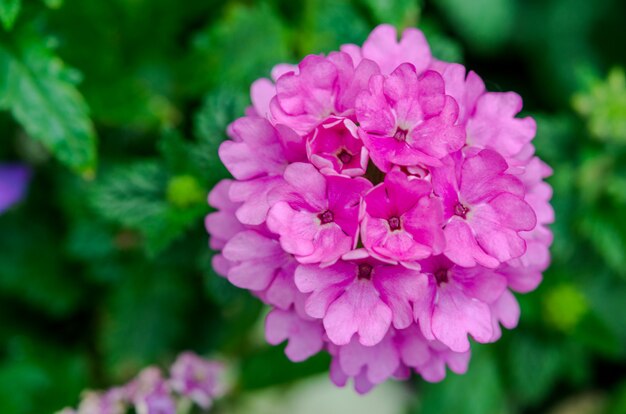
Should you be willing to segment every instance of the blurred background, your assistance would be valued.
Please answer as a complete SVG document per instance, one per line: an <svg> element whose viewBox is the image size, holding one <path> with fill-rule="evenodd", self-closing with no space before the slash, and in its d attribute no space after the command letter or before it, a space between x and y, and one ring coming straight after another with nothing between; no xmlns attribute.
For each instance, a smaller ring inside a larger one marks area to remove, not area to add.
<svg viewBox="0 0 626 414"><path fill-rule="evenodd" d="M388 414L579 413L626 413L626 75L626 2L619 0L309 0L227 1L205 0L0 0L0 163L26 164L32 176L25 198L0 216L0 414L46 414L77 403L82 389L107 387L126 381L149 363L165 367L185 348L229 361L235 389L214 411L229 414L335 413ZM386 383L364 398L349 389L337 390L327 378L329 358L323 354L297 365L286 360L280 347L268 347L262 338L262 304L213 273L203 223L208 189L227 174L215 154L227 124L244 113L250 83L280 62L298 62L305 54L331 51L343 43L361 43L373 27L383 21L401 28L418 25L425 33L437 58L463 63L480 74L491 91L518 91L525 100L524 112L538 120L537 153L552 166L555 210L553 262L537 292L519 297L523 309L520 326L494 345L473 346L474 354L467 376L450 375L441 384L428 384L416 378L406 383Z"/></svg>

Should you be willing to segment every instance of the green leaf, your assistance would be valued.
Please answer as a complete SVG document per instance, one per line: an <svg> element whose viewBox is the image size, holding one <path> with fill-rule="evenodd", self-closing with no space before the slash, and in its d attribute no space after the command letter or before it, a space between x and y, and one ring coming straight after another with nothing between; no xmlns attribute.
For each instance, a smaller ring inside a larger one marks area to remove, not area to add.
<svg viewBox="0 0 626 414"><path fill-rule="evenodd" d="M516 3L509 0L478 0L470 2L463 0L440 0L436 2L456 31L476 50L482 52L491 52L504 45L512 33L516 14Z"/></svg>
<svg viewBox="0 0 626 414"><path fill-rule="evenodd" d="M289 360L284 353L284 346L277 346L265 348L253 355L243 359L240 372L240 386L246 390L253 390L281 384L286 384L316 374L321 373L327 370L330 363L330 358L328 354L324 353L320 353L310 358L303 362L295 363Z"/></svg>
<svg viewBox="0 0 626 414"><path fill-rule="evenodd" d="M43 2L48 8L53 9L58 9L62 7L64 2L64 0L43 0Z"/></svg>
<svg viewBox="0 0 626 414"><path fill-rule="evenodd" d="M504 393L496 362L490 350L473 346L473 353L468 372L464 375L449 373L442 383L435 384L425 383L423 388L421 406L413 412L423 414L437 414L444 413L467 414L501 413L504 409Z"/></svg>
<svg viewBox="0 0 626 414"><path fill-rule="evenodd" d="M430 46L432 55L438 59L444 61L462 63L464 59L463 56L463 49L459 42L447 36L439 25L431 19L425 19L419 24L419 29L422 30Z"/></svg>
<svg viewBox="0 0 626 414"><path fill-rule="evenodd" d="M581 220L580 225L580 230L591 242L591 244L597 253L603 258L606 265L623 278L626 278L626 257L624 253L626 250L626 221L622 215L612 213L608 211L588 211Z"/></svg>
<svg viewBox="0 0 626 414"><path fill-rule="evenodd" d="M345 0L306 0L305 5L305 19L302 27L298 27L296 32L298 44L302 54L317 54L321 52L327 53L333 50L338 50L340 45L347 43L361 44L367 37L370 27L366 20L355 8L353 2Z"/></svg>
<svg viewBox="0 0 626 414"><path fill-rule="evenodd" d="M265 4L251 7L235 4L219 22L206 28L195 37L193 44L193 52L184 64L183 72L185 88L191 92L205 92L212 87L219 85L240 86L247 92L250 84L259 77L268 76L272 67L277 64L288 60L287 38L285 29L273 10Z"/></svg>
<svg viewBox="0 0 626 414"><path fill-rule="evenodd" d="M193 198L193 204L188 204L182 207L171 204L167 199L167 190L171 177L163 165L155 161L146 161L125 165L117 166L108 171L103 172L90 195L91 204L95 211L103 218L141 232L145 239L145 247L150 255L155 255L166 248L188 228L194 224L200 226L200 218L208 209L204 199Z"/></svg>
<svg viewBox="0 0 626 414"><path fill-rule="evenodd" d="M170 350L178 347L182 336L191 321L189 313L191 309L189 305L194 292L190 279L161 264L149 264L138 262L127 265L125 275L112 293L107 299L100 330L101 337L99 345L105 356L108 371L116 378L126 379L134 375L146 365L155 363L170 355Z"/></svg>
<svg viewBox="0 0 626 414"><path fill-rule="evenodd" d="M197 113L194 120L194 131L198 142L192 146L191 155L191 162L196 165L199 172L211 183L216 183L219 179L227 177L229 174L218 156L218 149L221 142L227 139L226 130L228 125L237 118L242 116L247 100L246 96L231 88L221 88L205 96L203 106Z"/></svg>
<svg viewBox="0 0 626 414"><path fill-rule="evenodd" d="M520 334L509 344L508 351L509 364L507 372L511 380L513 395L522 401L526 405L535 405L551 392L556 383L561 372L563 360L561 356L561 351L558 344L526 334Z"/></svg>
<svg viewBox="0 0 626 414"><path fill-rule="evenodd" d="M362 0L376 19L378 23L386 23L395 25L402 29L407 27L416 25L419 17L421 2L416 0Z"/></svg>
<svg viewBox="0 0 626 414"><path fill-rule="evenodd" d="M17 36L17 43L10 49L0 47L0 68L7 68L0 81L0 102L3 107L8 107L17 121L22 125L29 136L40 141L63 163L74 170L87 176L93 175L96 164L96 137L94 128L88 115L88 109L76 85L78 74L64 65L45 45L43 41L31 33L25 32Z"/></svg>
<svg viewBox="0 0 626 414"><path fill-rule="evenodd" d="M39 217L35 217L29 213L21 211L0 216L0 293L21 300L34 308L45 312L55 317L62 317L71 313L79 304L83 293L79 279L63 269L63 256L54 230ZM33 259L35 253L37 260Z"/></svg>
<svg viewBox="0 0 626 414"><path fill-rule="evenodd" d="M21 8L22 0L0 0L0 20L6 30L11 30L16 20Z"/></svg>
<svg viewBox="0 0 626 414"><path fill-rule="evenodd" d="M2 350L7 353L0 364L0 413L51 413L71 404L75 404L80 392L86 387L89 371L86 356L81 352L73 349L61 348L40 338L33 338L15 335L6 342L6 349Z"/></svg>

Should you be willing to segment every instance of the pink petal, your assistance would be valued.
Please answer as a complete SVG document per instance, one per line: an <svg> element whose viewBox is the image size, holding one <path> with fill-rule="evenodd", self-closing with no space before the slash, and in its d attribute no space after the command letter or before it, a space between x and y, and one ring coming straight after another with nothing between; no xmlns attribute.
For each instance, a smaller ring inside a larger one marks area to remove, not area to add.
<svg viewBox="0 0 626 414"><path fill-rule="evenodd" d="M490 256L480 247L475 238L470 227L465 221L454 219L448 223L444 229L444 233L446 240L446 247L444 254L452 261L461 266L468 267L472 267L478 264L486 267L493 268L497 267L500 262L495 258Z"/></svg>
<svg viewBox="0 0 626 414"><path fill-rule="evenodd" d="M387 332L391 323L392 313L388 306L381 300L373 286L369 281L357 281L347 288L344 294L334 301L330 306L324 319L324 326L329 339L337 345L345 345L349 343L353 335L358 332L360 343L366 346L372 346L380 342Z"/></svg>
<svg viewBox="0 0 626 414"><path fill-rule="evenodd" d="M305 321L300 318L292 311L286 311L275 309L266 317L266 340L273 345L277 345L285 340L289 341L285 351L290 360L297 362L304 361L321 350L323 346L323 342L322 337L323 331L320 323L313 321Z"/></svg>

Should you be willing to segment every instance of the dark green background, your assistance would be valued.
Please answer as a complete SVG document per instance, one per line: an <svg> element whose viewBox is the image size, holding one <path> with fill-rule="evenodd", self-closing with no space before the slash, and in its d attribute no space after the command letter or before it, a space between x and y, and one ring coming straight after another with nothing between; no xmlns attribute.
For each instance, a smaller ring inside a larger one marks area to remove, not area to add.
<svg viewBox="0 0 626 414"><path fill-rule="evenodd" d="M34 167L34 180L25 202L0 218L0 414L48 413L77 402L82 388L104 388L127 380L146 364L168 365L179 351L190 348L208 356L216 352L235 362L236 391L217 409L224 413L246 392L272 386L287 386L300 378L327 370L328 356L321 355L301 364L288 363L280 348L260 346L255 329L263 308L245 292L237 290L212 272L203 221L206 193L226 172L215 155L226 125L240 115L249 103L248 85L280 62L296 62L308 53L329 52L345 42L361 43L374 26L384 21L400 28L418 25L426 34L437 58L462 62L480 74L491 91L517 90L525 99L525 111L538 119L537 151L554 169L555 239L552 264L539 290L520 298L523 312L519 327L494 345L475 346L475 356L466 377L450 375L442 384L429 385L416 378L404 385L419 397L409 413L544 413L566 400L592 401L595 412L626 413L626 83L622 69L626 64L626 3L619 0L447 0L421 2L402 0L236 1L184 0L0 0L0 161L21 160Z"/></svg>

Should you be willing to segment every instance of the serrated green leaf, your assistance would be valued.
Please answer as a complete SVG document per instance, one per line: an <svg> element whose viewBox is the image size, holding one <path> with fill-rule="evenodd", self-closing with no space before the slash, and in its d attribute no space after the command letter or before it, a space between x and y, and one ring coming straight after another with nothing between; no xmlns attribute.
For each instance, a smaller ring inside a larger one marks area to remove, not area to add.
<svg viewBox="0 0 626 414"><path fill-rule="evenodd" d="M247 101L245 95L230 88L221 88L211 93L206 95L202 107L195 117L194 130L197 142L191 149L191 161L210 183L215 183L220 179L229 175L218 155L218 149L221 142L227 139L226 130L228 125L234 120L242 115Z"/></svg>
<svg viewBox="0 0 626 414"><path fill-rule="evenodd" d="M6 30L11 30L13 27L21 8L22 3L21 0L0 0L0 20Z"/></svg>
<svg viewBox="0 0 626 414"><path fill-rule="evenodd" d="M194 223L200 226L200 218L207 210L204 199L186 207L181 208L168 203L166 193L170 176L162 164L154 161L147 161L116 167L103 173L90 195L91 204L96 212L103 218L137 230L144 236L146 249L151 255L155 255L166 248L190 226Z"/></svg>
<svg viewBox="0 0 626 414"><path fill-rule="evenodd" d="M9 69L2 76L4 82L0 81L0 102L4 107L8 107L17 121L21 124L29 136L40 141L63 163L74 170L87 175L93 174L96 164L96 137L93 125L88 115L88 109L75 84L77 76L76 72L64 66L63 62L46 47L43 41L31 33L23 32L17 38L17 42L11 50L0 47L0 66Z"/></svg>

